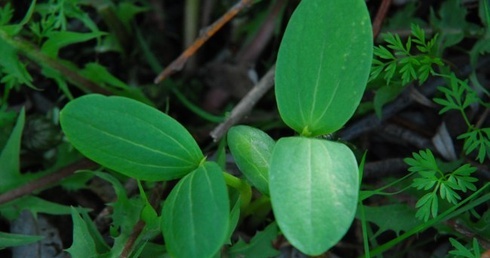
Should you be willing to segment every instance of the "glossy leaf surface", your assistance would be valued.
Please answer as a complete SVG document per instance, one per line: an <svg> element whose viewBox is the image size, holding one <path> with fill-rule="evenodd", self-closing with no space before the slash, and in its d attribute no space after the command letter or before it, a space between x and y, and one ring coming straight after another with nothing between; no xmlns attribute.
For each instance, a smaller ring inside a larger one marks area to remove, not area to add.
<svg viewBox="0 0 490 258"><path fill-rule="evenodd" d="M206 162L197 169L184 177L179 182L172 190L164 204L162 213L163 219L162 227L164 237L168 252L174 257L213 257L219 250L225 242L228 232L230 215L229 206L229 200L225 182L223 177L221 168L215 163L211 162Z"/></svg>
<svg viewBox="0 0 490 258"><path fill-rule="evenodd" d="M359 103L364 92L371 66L373 44L372 39L372 30L368 11L363 0L326 1L322 0L303 0L292 15L286 30L279 50L276 71L276 96L280 114L286 124L302 135L307 136L316 136L333 132L342 127L353 114Z"/></svg>
<svg viewBox="0 0 490 258"><path fill-rule="evenodd" d="M351 150L342 144L319 139L297 137L281 138L277 143L272 154L270 170L270 191L273 210L278 224L287 239L299 250L309 255L318 255L326 251L338 242L349 228L355 215L358 196L359 179L357 163Z"/></svg>
<svg viewBox="0 0 490 258"><path fill-rule="evenodd" d="M197 168L203 159L203 155L195 141L185 128L172 118L161 112L140 102L127 98L114 96L110 97L94 94L84 96L68 103L61 112L61 126L69 140L82 154L106 167L136 179L153 181L179 178Z"/></svg>
<svg viewBox="0 0 490 258"><path fill-rule="evenodd" d="M275 143L273 139L261 130L247 126L235 126L230 129L228 133L228 145L237 165L245 176L258 190L264 194L269 195L268 177L269 163L270 158Z"/></svg>

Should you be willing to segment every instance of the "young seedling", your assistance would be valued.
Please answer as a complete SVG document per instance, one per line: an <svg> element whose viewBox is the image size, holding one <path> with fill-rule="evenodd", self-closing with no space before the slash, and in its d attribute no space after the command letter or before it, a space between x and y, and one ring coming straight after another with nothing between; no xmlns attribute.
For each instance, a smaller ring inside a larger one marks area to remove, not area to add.
<svg viewBox="0 0 490 258"><path fill-rule="evenodd" d="M229 132L230 149L249 182L270 199L275 218L282 233L299 250L309 255L319 255L335 245L344 235L352 223L358 202L359 174L356 160L351 150L343 144L317 138L338 131L351 117L359 104L368 79L372 56L372 30L368 12L364 0L325 1L321 0L303 0L291 17L279 50L276 72L276 96L281 119L300 135L279 139L276 143L264 133L249 127L236 127ZM197 144L184 127L167 115L137 101L121 97L107 97L99 95L86 95L68 103L61 113L61 125L68 139L81 153L107 168L139 180L158 181L179 180L164 203L161 218L161 228L168 253L175 257L214 257L228 240L236 225L236 210L230 211L230 199L225 185L236 187L242 196L250 194L238 179L225 172L215 163L204 157ZM241 198L243 210L250 209L247 198Z"/></svg>

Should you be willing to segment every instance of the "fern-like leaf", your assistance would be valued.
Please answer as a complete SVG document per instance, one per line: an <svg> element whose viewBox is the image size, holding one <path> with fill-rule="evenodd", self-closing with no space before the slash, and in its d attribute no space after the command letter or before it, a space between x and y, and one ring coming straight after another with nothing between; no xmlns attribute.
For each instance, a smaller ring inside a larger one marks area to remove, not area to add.
<svg viewBox="0 0 490 258"><path fill-rule="evenodd" d="M478 151L477 159L480 163L484 163L485 158L490 158L490 128L482 128L480 129L475 129L463 134L457 137L460 139L464 139L464 145L463 147L467 155L476 150Z"/></svg>

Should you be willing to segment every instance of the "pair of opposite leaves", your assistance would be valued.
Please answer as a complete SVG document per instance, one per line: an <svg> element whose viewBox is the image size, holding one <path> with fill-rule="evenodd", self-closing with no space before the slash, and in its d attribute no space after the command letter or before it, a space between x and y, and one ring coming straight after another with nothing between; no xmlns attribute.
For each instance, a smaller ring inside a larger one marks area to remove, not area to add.
<svg viewBox="0 0 490 258"><path fill-rule="evenodd" d="M358 175L356 161L351 151L342 144L306 137L313 137L334 132L343 126L352 115L360 101L366 84L372 58L372 37L369 16L363 0L326 1L322 0L302 0L289 22L280 47L276 69L276 97L280 114L285 123L304 137L283 138L277 142L271 155L268 179L272 205L279 226L290 242L303 252L312 255L322 253L336 243L346 232L354 216L357 199ZM183 126L163 113L138 102L119 97L105 97L97 95L88 95L71 102L62 110L61 119L63 130L71 142L81 153L99 163L118 172L143 180L169 180L183 177L203 164L204 157L197 144Z"/></svg>

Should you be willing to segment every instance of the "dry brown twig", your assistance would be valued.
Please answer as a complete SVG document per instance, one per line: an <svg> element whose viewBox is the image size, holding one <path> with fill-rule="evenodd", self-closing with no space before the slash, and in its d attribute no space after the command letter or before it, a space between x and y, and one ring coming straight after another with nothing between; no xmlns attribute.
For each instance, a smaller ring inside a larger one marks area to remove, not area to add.
<svg viewBox="0 0 490 258"><path fill-rule="evenodd" d="M382 24L385 18L391 4L392 0L382 0L382 2L379 8L375 18L372 25L373 29L373 38L376 39L379 34L381 30Z"/></svg>
<svg viewBox="0 0 490 258"><path fill-rule="evenodd" d="M210 38L218 31L228 22L233 18L243 9L251 4L252 0L241 0L232 7L221 17L208 27L204 29L200 36L195 40L193 44L189 47L176 59L169 65L155 78L154 83L158 83L162 81L167 77L176 72L181 70L189 58Z"/></svg>
<svg viewBox="0 0 490 258"><path fill-rule="evenodd" d="M210 134L214 141L219 141L228 130L232 126L236 123L252 109L260 98L274 85L275 65L269 69L269 70L261 79L234 108L227 119L216 127Z"/></svg>
<svg viewBox="0 0 490 258"><path fill-rule="evenodd" d="M81 160L66 166L55 172L28 183L12 190L7 192L0 195L0 204L8 202L32 193L38 190L43 189L49 186L57 183L63 179L74 174L78 170L86 169L90 169L98 166L97 164L87 159L81 159Z"/></svg>

